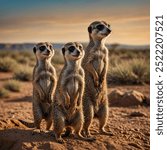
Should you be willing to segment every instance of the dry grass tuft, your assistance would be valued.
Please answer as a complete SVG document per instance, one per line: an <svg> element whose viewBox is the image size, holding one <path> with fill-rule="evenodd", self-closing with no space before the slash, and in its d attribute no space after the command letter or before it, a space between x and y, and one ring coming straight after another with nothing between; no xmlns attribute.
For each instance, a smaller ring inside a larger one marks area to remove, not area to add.
<svg viewBox="0 0 167 150"><path fill-rule="evenodd" d="M108 81L109 83L122 84L141 84L148 83L149 81L149 73L150 75L149 68L149 62L145 61L146 60L137 59L133 59L128 61L123 62L123 61L120 63L115 65L114 67L112 66L109 67L108 77Z"/></svg>
<svg viewBox="0 0 167 150"><path fill-rule="evenodd" d="M9 96L9 91L3 88L0 88L0 98L8 98Z"/></svg>
<svg viewBox="0 0 167 150"><path fill-rule="evenodd" d="M21 85L19 81L15 80L9 80L4 83L4 88L10 91L15 92L19 92L21 89Z"/></svg>
<svg viewBox="0 0 167 150"><path fill-rule="evenodd" d="M32 80L32 76L33 68L29 66L20 66L14 73L14 77L16 80L23 81L31 81Z"/></svg>
<svg viewBox="0 0 167 150"><path fill-rule="evenodd" d="M0 61L0 72L10 72L14 71L17 67L18 64L17 63L15 60L9 57L3 57L5 58L1 58Z"/></svg>

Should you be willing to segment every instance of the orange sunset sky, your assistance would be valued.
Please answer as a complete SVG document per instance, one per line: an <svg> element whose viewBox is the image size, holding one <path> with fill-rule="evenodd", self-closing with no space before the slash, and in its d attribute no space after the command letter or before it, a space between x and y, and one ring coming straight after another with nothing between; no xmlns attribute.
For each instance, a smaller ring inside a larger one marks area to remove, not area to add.
<svg viewBox="0 0 167 150"><path fill-rule="evenodd" d="M149 44L149 21L150 17L149 14L150 10L149 5L150 4L149 0L83 0L75 0L71 1L63 0L60 1L56 0L50 0L46 1L42 0L30 1L25 1L20 0L8 2L10 1L0 0L1 3L0 8L0 43L11 43L34 42L47 41L56 43L61 42L77 41L84 42L88 42L88 37L87 28L89 24L93 21L98 20L104 20L110 24L113 31L111 35L107 40L107 43L118 43L136 45Z"/></svg>

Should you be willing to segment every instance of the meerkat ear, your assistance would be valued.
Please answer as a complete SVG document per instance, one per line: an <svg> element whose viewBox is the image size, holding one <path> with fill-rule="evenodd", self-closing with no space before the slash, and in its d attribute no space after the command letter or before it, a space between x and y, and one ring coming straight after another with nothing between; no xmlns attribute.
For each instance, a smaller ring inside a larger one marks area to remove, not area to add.
<svg viewBox="0 0 167 150"><path fill-rule="evenodd" d="M63 46L62 50L62 54L65 55L65 48Z"/></svg>
<svg viewBox="0 0 167 150"><path fill-rule="evenodd" d="M51 50L55 51L54 50L53 45L51 43L50 46L49 46Z"/></svg>
<svg viewBox="0 0 167 150"><path fill-rule="evenodd" d="M36 53L36 47L34 47L33 50L34 53Z"/></svg>
<svg viewBox="0 0 167 150"><path fill-rule="evenodd" d="M91 33L92 33L92 27L90 25L88 28L88 32Z"/></svg>

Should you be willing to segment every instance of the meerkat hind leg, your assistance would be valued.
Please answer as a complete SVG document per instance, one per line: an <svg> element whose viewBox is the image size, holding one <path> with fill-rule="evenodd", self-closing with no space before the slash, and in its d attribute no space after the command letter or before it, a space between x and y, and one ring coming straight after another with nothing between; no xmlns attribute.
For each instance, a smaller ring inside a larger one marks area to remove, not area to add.
<svg viewBox="0 0 167 150"><path fill-rule="evenodd" d="M91 125L93 120L94 114L93 106L90 104L88 105L87 105L85 109L87 109L83 112L85 113L85 117L83 131L84 136L88 137L92 137L91 133L90 133L89 129Z"/></svg>
<svg viewBox="0 0 167 150"><path fill-rule="evenodd" d="M83 127L83 117L81 113L82 112L78 112L76 116L75 120L72 125L75 131L74 139L75 138L81 140L87 141L91 141L89 142L96 140L94 137L84 137L81 135L81 131Z"/></svg>
<svg viewBox="0 0 167 150"><path fill-rule="evenodd" d="M63 144L64 142L63 138L61 136L62 132L63 133L65 126L65 120L64 115L59 111L54 112L56 113L56 115L54 119L55 123L54 122L54 127L55 137L57 142Z"/></svg>
<svg viewBox="0 0 167 150"><path fill-rule="evenodd" d="M54 136L53 132L49 131L50 128L52 124L52 120L49 118L45 120L46 122L46 130L42 131L46 134L50 134L49 135L54 137Z"/></svg>
<svg viewBox="0 0 167 150"><path fill-rule="evenodd" d="M37 134L35 133L40 133L41 131L40 126L42 119L42 113L40 108L38 104L33 103L33 109L34 121L35 129L33 129L32 135Z"/></svg>
<svg viewBox="0 0 167 150"><path fill-rule="evenodd" d="M107 122L108 118L108 108L107 107L109 106L105 105L102 105L97 114L98 114L99 124L99 129L101 134L108 135L112 136L113 135L111 131L107 131L105 130L105 126Z"/></svg>

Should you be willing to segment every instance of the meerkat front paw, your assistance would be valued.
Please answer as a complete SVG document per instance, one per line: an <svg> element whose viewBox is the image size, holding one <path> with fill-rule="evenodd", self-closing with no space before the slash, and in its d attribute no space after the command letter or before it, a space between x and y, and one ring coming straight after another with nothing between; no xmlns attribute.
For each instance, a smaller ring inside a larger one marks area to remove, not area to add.
<svg viewBox="0 0 167 150"><path fill-rule="evenodd" d="M57 138L56 141L61 144L64 144L66 142L62 139L64 138Z"/></svg>

